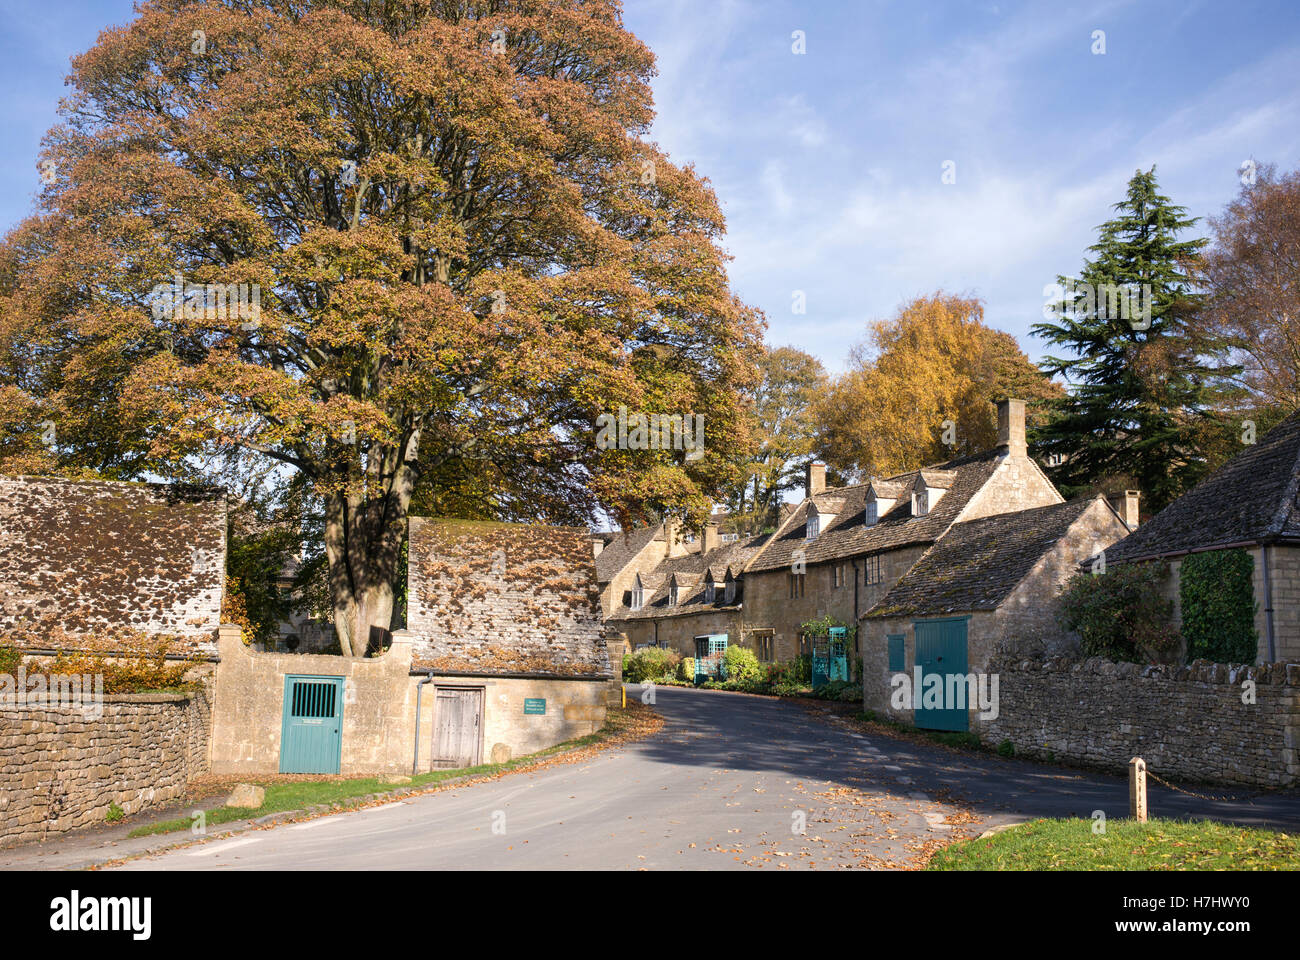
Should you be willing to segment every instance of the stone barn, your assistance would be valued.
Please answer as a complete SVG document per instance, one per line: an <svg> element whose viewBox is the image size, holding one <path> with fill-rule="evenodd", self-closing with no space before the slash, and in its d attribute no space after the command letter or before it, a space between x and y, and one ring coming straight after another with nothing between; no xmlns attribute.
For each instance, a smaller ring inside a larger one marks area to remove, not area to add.
<svg viewBox="0 0 1300 960"><path fill-rule="evenodd" d="M413 518L410 523L408 609L407 620L413 648L413 671L427 684L419 768L498 762L601 729L608 700L617 695L619 671L612 668L604 640L600 592L588 530L508 523Z"/></svg>

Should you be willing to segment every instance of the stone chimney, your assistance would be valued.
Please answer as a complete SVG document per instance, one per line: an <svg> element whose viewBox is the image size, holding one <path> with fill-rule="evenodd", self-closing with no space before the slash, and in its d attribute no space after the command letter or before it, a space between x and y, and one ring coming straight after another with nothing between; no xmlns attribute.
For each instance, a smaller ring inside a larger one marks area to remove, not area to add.
<svg viewBox="0 0 1300 960"><path fill-rule="evenodd" d="M605 542L603 537L596 536L592 538L593 557L599 557L605 546Z"/></svg>
<svg viewBox="0 0 1300 960"><path fill-rule="evenodd" d="M817 462L811 462L807 465L806 472L805 497L811 498L823 492L826 486L826 468L824 464Z"/></svg>
<svg viewBox="0 0 1300 960"><path fill-rule="evenodd" d="M689 552L681 528L680 520L676 518L667 518L663 524L665 547L664 558L669 559L684 557Z"/></svg>
<svg viewBox="0 0 1300 960"><path fill-rule="evenodd" d="M1013 457L1025 457L1027 453L1025 418L1025 401L1008 398L997 402L998 432L998 451Z"/></svg>
<svg viewBox="0 0 1300 960"><path fill-rule="evenodd" d="M701 545L701 553L706 556L718 548L719 542L719 525L715 522L710 522L705 525L702 532Z"/></svg>
<svg viewBox="0 0 1300 960"><path fill-rule="evenodd" d="M1139 524L1139 510L1140 492L1136 490L1125 490L1113 494L1108 498L1112 506L1130 530L1135 530Z"/></svg>

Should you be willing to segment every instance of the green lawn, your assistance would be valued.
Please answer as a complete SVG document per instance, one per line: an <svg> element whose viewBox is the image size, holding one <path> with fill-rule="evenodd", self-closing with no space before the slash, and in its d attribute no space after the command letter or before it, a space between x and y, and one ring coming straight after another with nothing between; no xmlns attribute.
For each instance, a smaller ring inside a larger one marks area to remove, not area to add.
<svg viewBox="0 0 1300 960"><path fill-rule="evenodd" d="M252 779L245 781L265 788L264 804L256 809L219 806L204 810L208 828L226 823L254 819L273 813L297 810L320 804L332 804L342 808L359 805L369 795L434 785L442 781L470 776L499 774L556 754L596 744L620 735L634 734L647 720L648 711L630 703L627 710L611 709L605 725L598 733L564 742L548 749L503 763L432 771L412 777L410 783L384 784L379 777L338 780L267 781ZM129 838L189 830L193 821L189 816L142 825L130 831Z"/></svg>
<svg viewBox="0 0 1300 960"><path fill-rule="evenodd" d="M1144 825L1129 819L1106 821L1104 834L1094 834L1092 819L1036 820L986 838L959 842L936 853L928 862L928 870L1300 870L1300 837L1263 829L1237 827L1205 821L1152 820Z"/></svg>

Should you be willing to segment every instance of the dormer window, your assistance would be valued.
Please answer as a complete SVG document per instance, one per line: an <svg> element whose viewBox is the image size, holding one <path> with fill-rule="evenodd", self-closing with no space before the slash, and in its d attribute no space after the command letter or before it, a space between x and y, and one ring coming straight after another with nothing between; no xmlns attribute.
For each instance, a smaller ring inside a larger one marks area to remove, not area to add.
<svg viewBox="0 0 1300 960"><path fill-rule="evenodd" d="M670 606L674 606L678 605L679 595L679 586L674 582L670 587L669 592L668 603Z"/></svg>
<svg viewBox="0 0 1300 960"><path fill-rule="evenodd" d="M736 595L736 581L733 575L729 572L726 578L724 592L725 602L728 604L734 603Z"/></svg>
<svg viewBox="0 0 1300 960"><path fill-rule="evenodd" d="M714 603L716 599L716 588L714 580L710 579L705 583L704 592L704 599L706 603Z"/></svg>
<svg viewBox="0 0 1300 960"><path fill-rule="evenodd" d="M806 524L806 540L814 540L818 535L820 531L820 517L814 513L808 517Z"/></svg>
<svg viewBox="0 0 1300 960"><path fill-rule="evenodd" d="M635 611L641 609L644 604L644 591L643 586L638 579L633 587L631 598L631 609Z"/></svg>
<svg viewBox="0 0 1300 960"><path fill-rule="evenodd" d="M927 490L923 489L918 491L914 491L912 495L912 515L918 517L926 516L929 511L929 494Z"/></svg>
<svg viewBox="0 0 1300 960"><path fill-rule="evenodd" d="M866 502L865 515L865 526L873 526L879 521L878 506L877 501L873 499Z"/></svg>

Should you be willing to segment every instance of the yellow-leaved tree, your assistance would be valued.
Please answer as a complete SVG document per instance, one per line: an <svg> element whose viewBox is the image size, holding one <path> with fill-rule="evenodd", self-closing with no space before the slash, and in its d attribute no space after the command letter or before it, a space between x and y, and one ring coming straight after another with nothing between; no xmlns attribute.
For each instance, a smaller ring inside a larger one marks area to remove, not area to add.
<svg viewBox="0 0 1300 960"><path fill-rule="evenodd" d="M988 449L996 443L995 400L1006 395L1027 400L1031 425L1045 413L1046 401L1062 394L1062 388L1044 377L1019 347L1013 335L985 326L981 300L939 292L907 302L893 318L871 322L867 339L853 348L849 368L814 407L820 453L830 467L852 478L886 476Z"/></svg>

